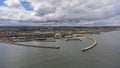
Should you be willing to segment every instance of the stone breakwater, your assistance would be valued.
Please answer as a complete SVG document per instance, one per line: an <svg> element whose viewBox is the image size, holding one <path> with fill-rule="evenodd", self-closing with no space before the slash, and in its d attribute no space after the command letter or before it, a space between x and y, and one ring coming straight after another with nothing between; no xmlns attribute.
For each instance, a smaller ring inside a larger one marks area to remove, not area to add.
<svg viewBox="0 0 120 68"><path fill-rule="evenodd" d="M56 49L60 49L60 47L58 46L43 46L35 45L31 45L21 44L14 42L6 42L6 43L15 45L22 46L30 47L43 48L47 48Z"/></svg>
<svg viewBox="0 0 120 68"><path fill-rule="evenodd" d="M93 41L93 45L92 43L90 46L83 48L81 48L81 52L82 50L83 52L88 50L96 46L97 45L97 41L95 39L89 38L87 38Z"/></svg>

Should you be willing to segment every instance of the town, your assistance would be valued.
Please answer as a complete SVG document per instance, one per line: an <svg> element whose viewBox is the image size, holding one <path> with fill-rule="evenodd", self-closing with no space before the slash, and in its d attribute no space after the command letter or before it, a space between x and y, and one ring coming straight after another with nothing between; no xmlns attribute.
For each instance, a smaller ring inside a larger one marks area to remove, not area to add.
<svg viewBox="0 0 120 68"><path fill-rule="evenodd" d="M35 41L33 40L40 41L55 41L55 39L66 38L72 38L77 39L77 38L79 39L80 37L92 34L100 34L102 32L107 32L115 30L118 30L119 32L120 28L118 27L54 27L40 26L42 27L38 26L40 27L32 26L16 26L18 27L14 26L1 26L0 29L0 41Z"/></svg>

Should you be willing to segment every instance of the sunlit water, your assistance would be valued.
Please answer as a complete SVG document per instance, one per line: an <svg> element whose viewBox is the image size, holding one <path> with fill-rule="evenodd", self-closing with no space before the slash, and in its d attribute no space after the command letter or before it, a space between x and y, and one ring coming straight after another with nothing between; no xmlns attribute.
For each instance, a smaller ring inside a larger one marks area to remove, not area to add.
<svg viewBox="0 0 120 68"><path fill-rule="evenodd" d="M29 47L19 46L4 43L0 43L0 68L120 68L120 32L118 31L115 31L111 32L106 32L104 33L91 35L90 37L96 39L98 44L97 45L97 46L90 50L85 52L81 52L80 48L88 46L93 43L92 42L91 40L85 39L84 40L80 42L81 41L66 41L63 39L58 40L55 42L35 42L37 41L29 42L23 42L23 44L39 45L52 46L60 46L60 49L56 49L40 48Z"/></svg>

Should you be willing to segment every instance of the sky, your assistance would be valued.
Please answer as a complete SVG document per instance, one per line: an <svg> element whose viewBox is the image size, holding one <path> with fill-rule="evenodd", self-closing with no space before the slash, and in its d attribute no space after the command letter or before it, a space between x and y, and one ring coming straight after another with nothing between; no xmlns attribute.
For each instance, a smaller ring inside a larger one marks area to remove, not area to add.
<svg viewBox="0 0 120 68"><path fill-rule="evenodd" d="M120 0L0 0L0 26L120 26Z"/></svg>

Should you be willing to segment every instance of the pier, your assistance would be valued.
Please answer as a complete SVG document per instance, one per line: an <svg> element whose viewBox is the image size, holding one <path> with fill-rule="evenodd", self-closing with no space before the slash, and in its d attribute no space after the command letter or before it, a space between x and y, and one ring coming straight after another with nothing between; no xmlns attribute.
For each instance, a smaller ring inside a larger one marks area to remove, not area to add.
<svg viewBox="0 0 120 68"><path fill-rule="evenodd" d="M65 39L65 41L73 41L80 40L81 42L81 39L77 39L72 38L68 39Z"/></svg>
<svg viewBox="0 0 120 68"><path fill-rule="evenodd" d="M96 46L97 45L97 41L95 39L89 38L87 38L93 41L93 44L87 47L83 48L81 48L82 53L83 52L88 50Z"/></svg>
<svg viewBox="0 0 120 68"><path fill-rule="evenodd" d="M16 45L21 46L32 47L41 48L45 48L56 49L60 49L60 47L58 46L44 46L32 45L20 44L13 42L7 42L5 43Z"/></svg>

